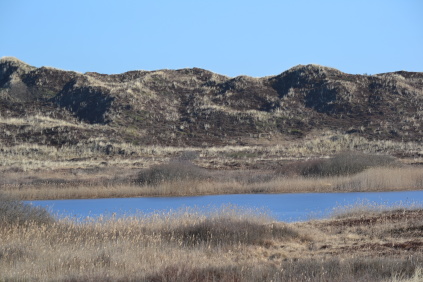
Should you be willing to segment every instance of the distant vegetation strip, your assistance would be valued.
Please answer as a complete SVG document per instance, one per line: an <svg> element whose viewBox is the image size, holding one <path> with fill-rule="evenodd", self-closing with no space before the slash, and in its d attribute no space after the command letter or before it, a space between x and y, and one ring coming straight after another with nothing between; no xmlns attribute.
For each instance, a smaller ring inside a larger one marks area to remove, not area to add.
<svg viewBox="0 0 423 282"><path fill-rule="evenodd" d="M58 178L61 174L53 176L53 172L48 172L40 178L30 178L25 182L19 178L20 173L5 173L1 187L4 192L20 199L26 200L88 198L105 198L128 197L157 196L187 196L221 194L291 193L326 192L365 192L419 190L423 188L423 169L417 166L406 166L399 163L392 157L379 155L369 155L354 153L343 153L327 159L320 159L290 162L278 169L270 170L211 170L197 166L188 158L180 158L164 164L154 165L149 168L127 172L117 172L121 175L113 178L104 178L109 171L87 171L70 179Z"/></svg>
<svg viewBox="0 0 423 282"><path fill-rule="evenodd" d="M300 176L275 176L264 173L248 171L238 172L218 172L214 174L215 178L191 179L178 179L157 183L140 184L116 183L67 183L41 182L41 184L17 185L4 185L0 188L6 193L23 200L70 199L103 198L150 197L173 196L191 196L225 194L248 194L271 193L315 193L338 192L365 192L421 190L423 186L423 170L419 168L370 168L360 173L349 176L312 177Z"/></svg>

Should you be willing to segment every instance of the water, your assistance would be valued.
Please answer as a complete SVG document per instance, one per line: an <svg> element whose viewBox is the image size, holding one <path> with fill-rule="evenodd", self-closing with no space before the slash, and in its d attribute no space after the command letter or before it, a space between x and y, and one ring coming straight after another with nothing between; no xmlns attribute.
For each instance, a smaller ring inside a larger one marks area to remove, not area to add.
<svg viewBox="0 0 423 282"><path fill-rule="evenodd" d="M68 216L77 218L96 217L103 215L108 216L114 214L115 216L132 215L140 212L144 213L165 212L190 207L202 209L218 208L223 205L235 205L242 208L257 209L267 212L278 220L288 222L306 220L312 218L321 218L326 216L337 207L367 201L376 204L390 205L409 204L423 205L423 191L406 191L404 192L382 192L360 193L313 193L291 194L250 194L220 195L185 197L165 197L131 198L93 199L58 200L30 201L33 205L45 207L53 213L59 216Z"/></svg>

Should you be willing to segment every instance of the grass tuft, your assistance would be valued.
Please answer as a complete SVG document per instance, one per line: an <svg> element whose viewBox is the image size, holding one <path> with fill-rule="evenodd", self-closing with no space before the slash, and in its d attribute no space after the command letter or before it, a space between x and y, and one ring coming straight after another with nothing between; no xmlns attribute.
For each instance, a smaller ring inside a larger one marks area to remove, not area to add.
<svg viewBox="0 0 423 282"><path fill-rule="evenodd" d="M266 225L246 219L241 220L228 217L221 217L219 218L207 218L200 222L195 224L184 226L180 226L167 235L179 239L187 246L200 244L213 245L232 245L241 244L245 245L256 244L260 244L277 237L280 239L285 238L298 238L301 236L292 229L285 226L276 226L272 224Z"/></svg>

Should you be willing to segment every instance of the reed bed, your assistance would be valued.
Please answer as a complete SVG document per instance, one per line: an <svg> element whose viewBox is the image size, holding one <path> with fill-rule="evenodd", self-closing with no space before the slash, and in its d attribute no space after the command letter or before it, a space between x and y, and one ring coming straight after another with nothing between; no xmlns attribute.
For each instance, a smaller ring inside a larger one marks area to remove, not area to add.
<svg viewBox="0 0 423 282"><path fill-rule="evenodd" d="M321 281L421 281L423 260L421 253L421 219L423 209L406 209L370 215L383 219L369 225L365 216L348 213L343 218L287 224L275 221L261 212L229 206L207 211L190 209L161 214L132 216L120 218L108 217L75 221L70 219L53 219L26 207L22 202L16 201L15 205L20 206L23 214L35 214L24 221L2 221L0 225L0 280L81 281ZM399 243L404 241L408 243L395 247L392 242ZM403 227L407 232L394 232ZM385 254L380 256L380 248L384 248ZM0 195L0 201L5 201L4 196Z"/></svg>
<svg viewBox="0 0 423 282"><path fill-rule="evenodd" d="M363 192L419 190L423 188L423 169L418 167L374 167L353 175L324 177L293 175L280 175L273 172L247 171L225 171L209 172L206 178L195 178L173 179L169 181L163 181L156 183L143 184L133 181L118 181L108 180L104 181L56 182L55 181L38 183L12 183L0 185L1 191L21 200L56 199L108 198L131 197L172 196L187 196L221 194L236 194L247 193L251 194L262 193L278 193Z"/></svg>
<svg viewBox="0 0 423 282"><path fill-rule="evenodd" d="M234 266L234 253L243 252L250 246L261 245L276 238L289 241L294 240L303 240L297 232L283 224L274 225L269 217L254 211L240 210L234 207L226 207L219 210L204 212L193 210L181 210L177 212L147 216L142 215L117 219L113 218L86 219L78 222L68 219L64 219L42 224L31 219L24 223L2 224L0 230L1 237L0 252L0 279L51 280L139 279L143 280L160 273L171 266L178 266L178 273L185 268L198 269L223 269ZM248 261L250 258L239 256L239 261Z"/></svg>

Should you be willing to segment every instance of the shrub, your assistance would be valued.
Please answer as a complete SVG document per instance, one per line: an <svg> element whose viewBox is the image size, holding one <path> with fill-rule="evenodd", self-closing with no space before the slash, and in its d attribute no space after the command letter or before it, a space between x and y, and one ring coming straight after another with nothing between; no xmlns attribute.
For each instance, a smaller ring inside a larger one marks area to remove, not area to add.
<svg viewBox="0 0 423 282"><path fill-rule="evenodd" d="M188 161L178 160L177 161L173 161L167 164L157 165L141 171L138 175L137 182L142 185L157 185L164 182L180 181L185 180L194 180L203 179L207 178L206 170L199 167L195 165Z"/></svg>
<svg viewBox="0 0 423 282"><path fill-rule="evenodd" d="M221 217L217 218L208 218L198 223L180 227L173 230L168 236L179 239L188 245L196 245L202 243L216 245L249 244L259 244L271 239L278 238L296 238L301 236L296 231L286 226L275 225L269 224L265 225L257 222L246 219L236 219L229 217Z"/></svg>
<svg viewBox="0 0 423 282"><path fill-rule="evenodd" d="M302 176L317 176L321 177L330 176L339 176L356 174L365 170L371 167L381 166L385 166L394 162L394 158L389 156L381 155L370 155L359 153L348 152L339 154L329 159L312 160L299 164L299 171Z"/></svg>
<svg viewBox="0 0 423 282"><path fill-rule="evenodd" d="M195 209L191 209L181 210L184 214L174 213L171 217L165 216L167 223L161 228L154 230L155 234L160 233L162 237L171 241L175 240L187 246L193 246L201 244L211 245L215 245L262 244L274 239L287 239L294 238L304 240L308 239L299 234L297 231L282 223L275 223L273 218L268 215L265 211L254 209L250 209L229 205L223 205L217 209L213 208L207 211Z"/></svg>
<svg viewBox="0 0 423 282"><path fill-rule="evenodd" d="M30 223L45 224L52 223L54 220L52 216L44 208L36 207L18 200L13 199L5 195L0 194L0 225L9 224L20 224Z"/></svg>

